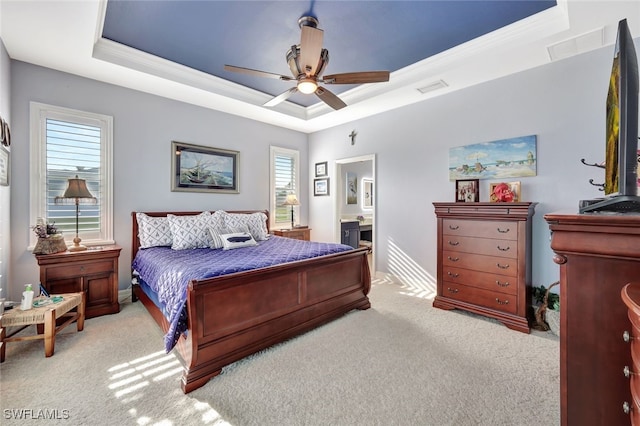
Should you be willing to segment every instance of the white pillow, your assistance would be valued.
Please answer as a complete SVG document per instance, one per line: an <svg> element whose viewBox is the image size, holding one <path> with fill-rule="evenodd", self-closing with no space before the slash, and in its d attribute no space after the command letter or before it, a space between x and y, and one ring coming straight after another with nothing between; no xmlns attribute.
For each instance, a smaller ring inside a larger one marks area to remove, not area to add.
<svg viewBox="0 0 640 426"><path fill-rule="evenodd" d="M170 246L173 244L171 231L167 217L152 217L142 213L136 213L136 217L138 224L138 235L140 242L140 248L145 248L159 246Z"/></svg>
<svg viewBox="0 0 640 426"><path fill-rule="evenodd" d="M244 225L248 228L249 232L254 238L257 241L262 241L268 239L268 232L266 222L267 218L266 214L259 212L248 214L223 212L224 214L224 218L225 226L230 229L237 229Z"/></svg>
<svg viewBox="0 0 640 426"><path fill-rule="evenodd" d="M220 234L228 233L224 223L224 211L216 211L210 215L209 222L208 230L209 234L209 247L212 249L218 249L223 247L222 241L220 237Z"/></svg>
<svg viewBox="0 0 640 426"><path fill-rule="evenodd" d="M211 214L207 211L196 215L192 215L178 216L170 214L167 215L173 240L171 248L175 250L202 248L208 248L210 245L210 236L208 230Z"/></svg>
<svg viewBox="0 0 640 426"><path fill-rule="evenodd" d="M251 234L243 232L236 233L222 234L220 236L222 240L223 244L223 250L227 250L258 245Z"/></svg>

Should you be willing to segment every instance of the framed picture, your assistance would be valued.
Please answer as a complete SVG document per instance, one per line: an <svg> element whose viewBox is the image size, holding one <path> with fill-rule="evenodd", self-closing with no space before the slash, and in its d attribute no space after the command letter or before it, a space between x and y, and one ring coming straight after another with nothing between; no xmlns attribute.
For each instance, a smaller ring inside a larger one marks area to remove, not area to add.
<svg viewBox="0 0 640 426"><path fill-rule="evenodd" d="M352 172L346 172L346 186L345 190L346 194L346 204L349 205L354 204L358 204L358 191L357 178L357 174Z"/></svg>
<svg viewBox="0 0 640 426"><path fill-rule="evenodd" d="M491 202L519 202L521 199L521 187L520 182L498 182L496 183L490 183L490 198L489 196Z"/></svg>
<svg viewBox="0 0 640 426"><path fill-rule="evenodd" d="M456 180L456 202L479 202L479 179L471 179L469 180Z"/></svg>
<svg viewBox="0 0 640 426"><path fill-rule="evenodd" d="M239 193L239 152L230 150L196 145L172 141L171 148L172 155L171 186L171 191L233 193Z"/></svg>
<svg viewBox="0 0 640 426"><path fill-rule="evenodd" d="M328 196L329 194L329 178L321 178L317 179L314 179L314 196Z"/></svg>
<svg viewBox="0 0 640 426"><path fill-rule="evenodd" d="M363 184L362 194L363 198L363 203L362 207L365 209L369 209L373 208L373 179L363 178L362 182Z"/></svg>
<svg viewBox="0 0 640 426"><path fill-rule="evenodd" d="M322 162L320 163L316 163L315 166L315 177L320 177L327 176L328 172L327 171L327 162Z"/></svg>
<svg viewBox="0 0 640 426"><path fill-rule="evenodd" d="M9 186L10 166L9 160L10 158L10 153L4 146L0 145L0 186Z"/></svg>

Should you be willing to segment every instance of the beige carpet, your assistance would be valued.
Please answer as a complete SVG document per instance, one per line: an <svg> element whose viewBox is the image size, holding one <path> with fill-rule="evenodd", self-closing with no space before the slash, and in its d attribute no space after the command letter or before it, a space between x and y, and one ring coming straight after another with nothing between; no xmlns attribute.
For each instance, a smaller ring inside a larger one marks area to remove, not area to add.
<svg viewBox="0 0 640 426"><path fill-rule="evenodd" d="M185 396L179 388L180 364L174 355L163 353L161 333L142 305L124 302L120 314L86 320L84 332L74 333L75 327L68 327L57 339L55 356L44 358L42 342L10 343L7 348L7 359L0 369L1 424L128 425L531 425L559 425L559 341L554 335L538 332L528 335L510 330L495 321L457 311L445 311L432 308L430 300L412 296L398 285L377 281L370 295L373 307L366 311L356 311L318 329L234 364L203 387Z"/></svg>

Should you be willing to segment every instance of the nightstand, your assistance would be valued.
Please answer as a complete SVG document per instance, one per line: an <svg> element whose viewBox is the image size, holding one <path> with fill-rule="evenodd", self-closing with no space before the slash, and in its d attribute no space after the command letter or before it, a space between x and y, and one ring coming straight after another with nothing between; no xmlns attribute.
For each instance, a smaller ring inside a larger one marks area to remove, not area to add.
<svg viewBox="0 0 640 426"><path fill-rule="evenodd" d="M274 230L272 233L275 235L288 238L301 240L310 241L310 234L311 228L295 228L293 229L286 229Z"/></svg>
<svg viewBox="0 0 640 426"><path fill-rule="evenodd" d="M40 267L40 281L47 291L52 294L57 294L77 292L86 292L85 317L90 318L107 314L118 313L120 309L118 299L118 260L121 249L117 244L98 248L90 248L85 251L77 252L64 252L52 254L35 256Z"/></svg>

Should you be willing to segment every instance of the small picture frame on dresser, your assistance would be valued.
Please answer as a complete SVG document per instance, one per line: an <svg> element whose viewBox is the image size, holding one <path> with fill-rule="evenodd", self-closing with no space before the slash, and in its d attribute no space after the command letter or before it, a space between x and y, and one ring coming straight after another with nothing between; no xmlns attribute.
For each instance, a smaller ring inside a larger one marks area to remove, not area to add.
<svg viewBox="0 0 640 426"><path fill-rule="evenodd" d="M468 180L456 180L456 202L478 202L480 198L479 197L479 179L470 179Z"/></svg>

